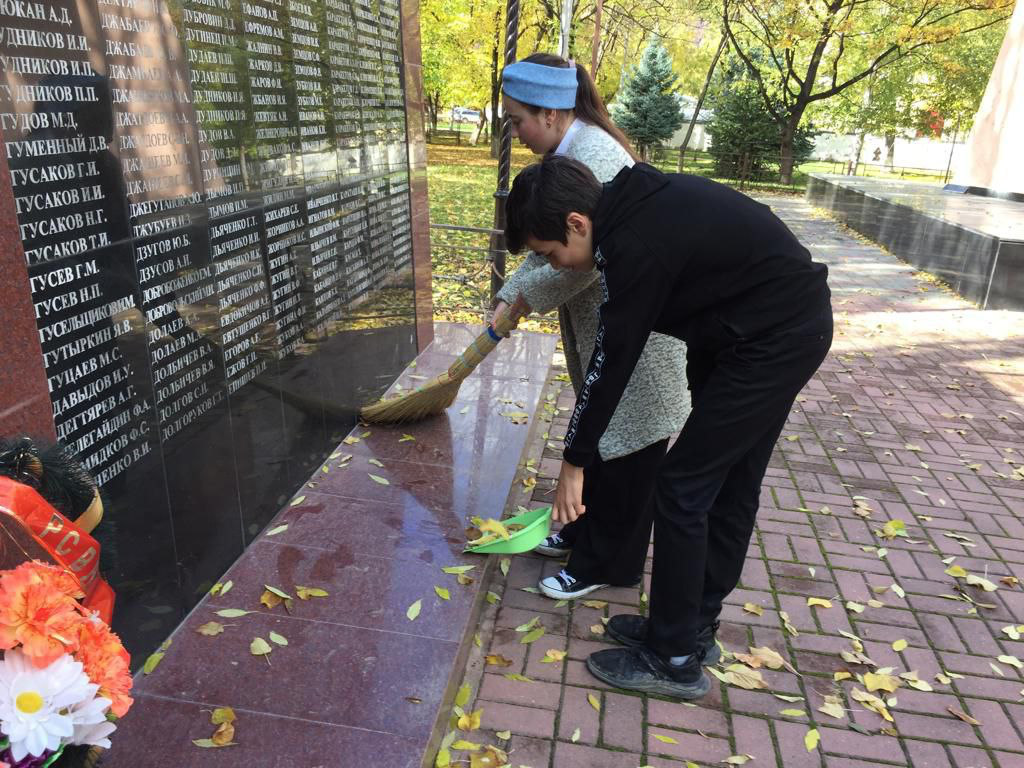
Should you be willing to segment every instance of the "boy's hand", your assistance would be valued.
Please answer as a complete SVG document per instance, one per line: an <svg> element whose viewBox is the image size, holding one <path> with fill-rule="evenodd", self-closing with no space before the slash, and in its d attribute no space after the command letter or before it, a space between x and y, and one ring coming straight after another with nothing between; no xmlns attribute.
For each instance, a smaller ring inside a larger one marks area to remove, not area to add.
<svg viewBox="0 0 1024 768"><path fill-rule="evenodd" d="M587 510L582 502L582 495L584 470L563 460L561 467L552 514L554 520L564 524L575 520Z"/></svg>

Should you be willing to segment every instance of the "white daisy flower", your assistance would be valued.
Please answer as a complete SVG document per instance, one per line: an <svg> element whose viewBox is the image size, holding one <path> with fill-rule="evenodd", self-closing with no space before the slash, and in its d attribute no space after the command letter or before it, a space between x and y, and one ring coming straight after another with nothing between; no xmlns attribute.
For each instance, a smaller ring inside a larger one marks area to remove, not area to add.
<svg viewBox="0 0 1024 768"><path fill-rule="evenodd" d="M68 708L95 699L96 688L84 673L82 665L65 654L44 669L36 668L18 649L6 651L0 663L0 729L9 739L12 757L17 762L29 755L40 756L49 751L54 751L73 736L74 724Z"/></svg>
<svg viewBox="0 0 1024 768"><path fill-rule="evenodd" d="M68 712L73 724L74 732L70 740L72 744L97 746L110 749L111 743L108 737L116 728L115 724L105 719L112 702L107 698L95 696L95 690L93 690L93 697L72 706ZM89 685L97 691L98 686Z"/></svg>

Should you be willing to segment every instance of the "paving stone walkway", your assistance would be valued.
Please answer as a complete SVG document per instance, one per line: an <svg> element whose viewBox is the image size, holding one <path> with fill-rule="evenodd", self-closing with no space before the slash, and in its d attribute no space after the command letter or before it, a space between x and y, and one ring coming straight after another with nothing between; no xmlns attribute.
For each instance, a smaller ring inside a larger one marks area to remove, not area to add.
<svg viewBox="0 0 1024 768"><path fill-rule="evenodd" d="M531 555L509 558L506 575L491 587L502 598L487 609L465 680L472 694L465 710L483 709L481 730L456 733L455 738L500 746L509 753L509 765L536 768L623 768L744 763L756 768L911 766L915 768L1024 766L1024 556L1024 313L980 312L877 247L848 232L798 198L767 199L815 255L830 266L837 331L832 353L798 400L767 473L757 527L741 582L723 613L720 638L727 651L748 653L752 645L776 650L792 668L760 669L764 690L717 682L697 706L613 691L592 677L583 665L587 654L609 646L602 634L603 617L645 608L646 589L607 589L589 596L599 602L558 604L528 590L560 564ZM547 399L561 408L550 424L540 423L519 487L533 505L547 504L560 455L559 445L573 401L562 367L553 366ZM880 690L865 704L867 686L910 672L892 693ZM519 628L536 618L546 634L527 645ZM840 706L839 718L821 711L828 695ZM469 752L451 750L452 764L469 764ZM808 751L804 737L815 728L821 743ZM543 661L549 650L568 652L562 661ZM809 607L808 598L821 598L829 607Z"/></svg>

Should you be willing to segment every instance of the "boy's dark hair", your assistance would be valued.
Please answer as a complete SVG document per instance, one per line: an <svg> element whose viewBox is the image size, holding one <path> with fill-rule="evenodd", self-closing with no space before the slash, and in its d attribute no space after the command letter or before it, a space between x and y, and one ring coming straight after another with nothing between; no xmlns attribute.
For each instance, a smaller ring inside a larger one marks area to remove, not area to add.
<svg viewBox="0 0 1024 768"><path fill-rule="evenodd" d="M521 253L528 238L567 243L567 216L573 212L581 213L592 219L602 192L602 186L588 167L576 160L563 156L551 155L517 174L506 202L506 242L510 253Z"/></svg>

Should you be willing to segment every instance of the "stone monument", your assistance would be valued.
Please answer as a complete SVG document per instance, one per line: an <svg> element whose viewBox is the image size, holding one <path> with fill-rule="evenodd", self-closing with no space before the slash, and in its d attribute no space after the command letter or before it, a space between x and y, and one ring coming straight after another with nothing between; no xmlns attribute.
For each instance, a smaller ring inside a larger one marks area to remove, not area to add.
<svg viewBox="0 0 1024 768"><path fill-rule="evenodd" d="M379 0L0 0L0 284L3 288L0 389L0 433L60 440L75 448L108 497L109 575L121 598L114 624L134 652L156 646L317 466L351 425L358 404L373 398L432 336L417 7Z"/></svg>

